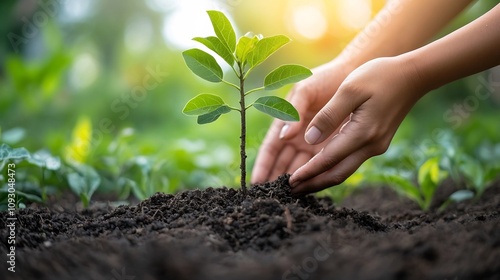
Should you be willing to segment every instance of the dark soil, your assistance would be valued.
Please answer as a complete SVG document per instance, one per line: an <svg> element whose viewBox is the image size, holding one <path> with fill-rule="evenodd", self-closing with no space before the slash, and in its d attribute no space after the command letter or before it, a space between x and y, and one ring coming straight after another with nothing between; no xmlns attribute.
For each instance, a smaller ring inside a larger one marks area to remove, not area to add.
<svg viewBox="0 0 500 280"><path fill-rule="evenodd" d="M86 210L69 210L62 207L33 207L16 211L16 273L8 272L6 263L8 231L5 227L8 213L1 213L0 246L2 267L0 271L0 279L113 279L117 280L148 279L451 279L500 279L500 183L491 186L479 201L470 201L452 205L444 211L422 212L411 202L398 198L391 190L384 188L365 188L345 201L342 206L334 206L331 201L310 196L297 199L290 196L287 176L283 176L275 182L252 187L245 198L240 191L226 188L187 191L174 195L158 194L136 205L114 208L101 202Z"/></svg>

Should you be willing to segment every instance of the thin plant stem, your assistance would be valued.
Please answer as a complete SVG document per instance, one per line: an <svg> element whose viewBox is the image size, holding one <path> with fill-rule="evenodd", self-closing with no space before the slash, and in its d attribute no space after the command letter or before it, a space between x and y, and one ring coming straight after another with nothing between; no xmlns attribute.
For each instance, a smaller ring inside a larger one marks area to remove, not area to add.
<svg viewBox="0 0 500 280"><path fill-rule="evenodd" d="M240 73L239 77L240 83L239 89L240 93L240 114L241 118L240 151L240 165L241 177L240 182L242 191L245 196L247 195L246 180L246 156L247 158L246 151L246 111L245 98L244 83L245 79L243 73L242 64L238 63Z"/></svg>
<svg viewBox="0 0 500 280"><path fill-rule="evenodd" d="M240 87L239 87L236 85L232 83L225 80L222 80L222 82L228 85L233 87L239 91L241 90Z"/></svg>
<svg viewBox="0 0 500 280"><path fill-rule="evenodd" d="M249 90L249 91L245 93L245 96L257 91L263 90L265 88L263 87L258 87L260 88L255 88L251 90Z"/></svg>

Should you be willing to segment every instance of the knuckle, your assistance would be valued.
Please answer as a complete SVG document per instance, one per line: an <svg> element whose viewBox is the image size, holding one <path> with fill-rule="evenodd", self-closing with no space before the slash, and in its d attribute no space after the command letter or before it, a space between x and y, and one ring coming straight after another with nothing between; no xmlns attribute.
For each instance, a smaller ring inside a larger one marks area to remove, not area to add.
<svg viewBox="0 0 500 280"><path fill-rule="evenodd" d="M390 140L383 139L376 142L371 145L370 149L372 156L380 155L386 152L389 146Z"/></svg>
<svg viewBox="0 0 500 280"><path fill-rule="evenodd" d="M388 148L388 146L383 144L378 144L373 147L372 152L374 156L376 155L380 155L386 152Z"/></svg>
<svg viewBox="0 0 500 280"><path fill-rule="evenodd" d="M365 130L365 138L367 143L371 143L378 142L383 135L383 133L378 129L374 128L370 128Z"/></svg>
<svg viewBox="0 0 500 280"><path fill-rule="evenodd" d="M304 80L297 83L293 86L291 90L291 94L289 96L289 101L294 101L294 99L298 99L303 101L308 99L305 97L310 95L310 94L313 90L311 84L311 83L306 80Z"/></svg>
<svg viewBox="0 0 500 280"><path fill-rule="evenodd" d="M292 89L292 92L295 92L300 93L308 91L309 87L308 83L302 81L295 84Z"/></svg>
<svg viewBox="0 0 500 280"><path fill-rule="evenodd" d="M338 185L344 182L347 178L347 176L340 174L331 174L329 179L330 185Z"/></svg>
<svg viewBox="0 0 500 280"><path fill-rule="evenodd" d="M339 163L338 159L331 155L325 155L323 152L323 156L322 158L318 163L320 169L325 171L333 167Z"/></svg>
<svg viewBox="0 0 500 280"><path fill-rule="evenodd" d="M367 148L369 152L369 156L374 156L382 154L386 152L388 148L390 143L391 137L387 136L390 134L386 130L378 127L371 128L365 128L360 131L363 135L362 140Z"/></svg>
<svg viewBox="0 0 500 280"><path fill-rule="evenodd" d="M319 114L320 120L322 127L327 127L335 129L339 124L340 122L338 114L331 106L325 106L320 112Z"/></svg>

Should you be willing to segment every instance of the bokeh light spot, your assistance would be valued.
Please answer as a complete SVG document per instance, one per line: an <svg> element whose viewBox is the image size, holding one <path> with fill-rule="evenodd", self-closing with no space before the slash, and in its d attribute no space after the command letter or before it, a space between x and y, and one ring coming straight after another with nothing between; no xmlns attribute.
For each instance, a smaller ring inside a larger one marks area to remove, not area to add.
<svg viewBox="0 0 500 280"><path fill-rule="evenodd" d="M301 36L307 39L312 40L318 39L325 35L327 31L327 20L322 10L321 5L312 3L314 4L308 4L297 6L292 8L291 17L291 23L293 27L293 30L297 32Z"/></svg>
<svg viewBox="0 0 500 280"><path fill-rule="evenodd" d="M343 0L339 2L338 12L338 16L342 25L343 25L347 28L358 30L364 28L371 18L372 9L371 0Z"/></svg>

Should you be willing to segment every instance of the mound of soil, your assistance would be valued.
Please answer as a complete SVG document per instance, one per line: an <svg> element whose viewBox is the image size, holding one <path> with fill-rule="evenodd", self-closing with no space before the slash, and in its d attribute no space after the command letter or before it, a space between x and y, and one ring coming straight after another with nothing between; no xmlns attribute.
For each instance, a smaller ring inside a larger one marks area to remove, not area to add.
<svg viewBox="0 0 500 280"><path fill-rule="evenodd" d="M2 227L0 231L2 263L1 279L232 279L500 279L500 184L496 184L488 189L480 201L471 201L453 205L443 212L422 212L410 202L400 199L387 188L366 188L336 207L329 199L319 199L313 196L295 198L291 196L287 176L282 176L277 181L254 186L244 196L240 190L225 188L185 191L175 195L157 194L133 206L112 207L101 203L85 210L78 211L52 207L32 207L16 211L15 273L8 271L6 261L11 245L7 244L9 232L5 225L9 222L7 212L1 213Z"/></svg>

